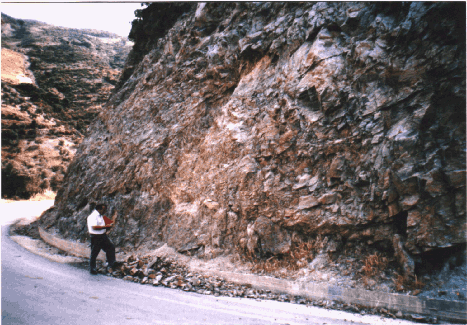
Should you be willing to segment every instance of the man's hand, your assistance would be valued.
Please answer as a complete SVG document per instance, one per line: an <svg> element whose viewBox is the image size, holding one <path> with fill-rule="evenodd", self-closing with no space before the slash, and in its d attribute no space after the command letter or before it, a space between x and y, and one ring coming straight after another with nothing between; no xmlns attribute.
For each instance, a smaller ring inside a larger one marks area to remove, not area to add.
<svg viewBox="0 0 467 325"><path fill-rule="evenodd" d="M109 233L113 227L114 226L117 215L117 211L115 211L111 219L113 221L109 224L108 225L108 226L106 230L106 233Z"/></svg>
<svg viewBox="0 0 467 325"><path fill-rule="evenodd" d="M117 211L115 211L112 217L112 226L114 224L117 216Z"/></svg>

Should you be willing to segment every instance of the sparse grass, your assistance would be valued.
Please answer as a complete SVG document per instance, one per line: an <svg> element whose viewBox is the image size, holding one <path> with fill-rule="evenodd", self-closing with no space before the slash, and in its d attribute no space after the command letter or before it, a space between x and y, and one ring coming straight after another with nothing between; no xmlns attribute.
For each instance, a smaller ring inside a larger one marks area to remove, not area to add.
<svg viewBox="0 0 467 325"><path fill-rule="evenodd" d="M373 277L378 275L386 269L388 265L388 259L380 254L379 253L375 253L367 256L363 261L363 266L361 269L365 277Z"/></svg>
<svg viewBox="0 0 467 325"><path fill-rule="evenodd" d="M50 200L54 200L56 195L56 193L50 190L47 190L42 193L35 194L34 196L29 199L29 201L37 201Z"/></svg>
<svg viewBox="0 0 467 325"><path fill-rule="evenodd" d="M374 253L366 255L361 262L356 264L355 266L357 270L357 279L368 289L372 289L372 287L382 280L386 278L385 274L390 267L388 258L382 254L378 252L374 252Z"/></svg>
<svg viewBox="0 0 467 325"><path fill-rule="evenodd" d="M246 253L245 257L252 264L251 271L260 274L267 274L281 278L290 277L292 276L301 269L307 267L310 262L314 259L316 255L325 248L328 242L327 238L319 235L314 239L306 241L306 242L299 238L293 239L291 248L289 252L285 254L271 257L265 260L255 256Z"/></svg>
<svg viewBox="0 0 467 325"><path fill-rule="evenodd" d="M352 262L346 262L342 261L339 263L347 263L347 269L341 274L347 276L355 271L355 279L366 287L371 290L377 285L388 280L394 282L394 290L398 292L409 292L413 295L419 294L426 284L417 278L417 276L413 277L404 276L395 271L392 259L381 252L374 251L363 254L364 258L360 260ZM316 239L306 242L294 242L291 249L288 253L281 256L272 256L266 259L262 259L256 256L247 255L246 257L249 262L251 271L257 274L274 276L280 278L294 278L302 268L306 267L322 249L326 246L326 241L319 235ZM345 251L343 254L347 255Z"/></svg>
<svg viewBox="0 0 467 325"><path fill-rule="evenodd" d="M281 256L273 256L265 260L250 256L248 258L252 264L251 271L255 273L271 275L282 278L288 276L304 267L313 259L316 242L316 239L315 241L294 243L291 249L288 253Z"/></svg>
<svg viewBox="0 0 467 325"><path fill-rule="evenodd" d="M408 290L412 290L416 293L425 286L425 283L421 282L416 276L413 278L405 275L395 274L395 278L393 281L395 286L395 290L399 292L408 291Z"/></svg>
<svg viewBox="0 0 467 325"><path fill-rule="evenodd" d="M47 190L41 193L38 193L33 196L28 200L19 200L5 199L1 199L2 203L10 203L20 201L36 201L53 200L55 199L56 193L50 190Z"/></svg>

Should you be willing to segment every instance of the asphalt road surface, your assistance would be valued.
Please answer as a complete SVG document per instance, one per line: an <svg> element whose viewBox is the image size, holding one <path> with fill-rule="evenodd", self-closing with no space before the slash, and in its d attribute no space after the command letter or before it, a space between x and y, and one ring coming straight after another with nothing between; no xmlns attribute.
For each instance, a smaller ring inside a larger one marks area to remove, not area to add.
<svg viewBox="0 0 467 325"><path fill-rule="evenodd" d="M1 289L2 324L62 324L181 324L359 324L412 324L402 320L385 319L378 316L362 315L282 302L235 298L208 296L184 291L133 283L102 275L92 276L88 271L65 264L56 263L31 253L13 241L8 236L8 224L14 218L2 219L1 258L2 262Z"/></svg>

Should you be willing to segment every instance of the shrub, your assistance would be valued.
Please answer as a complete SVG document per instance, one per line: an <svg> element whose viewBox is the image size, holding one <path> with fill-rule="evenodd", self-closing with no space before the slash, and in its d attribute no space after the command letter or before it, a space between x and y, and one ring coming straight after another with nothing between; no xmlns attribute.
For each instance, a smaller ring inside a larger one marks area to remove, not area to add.
<svg viewBox="0 0 467 325"><path fill-rule="evenodd" d="M385 270L388 264L388 258L384 257L377 253L373 253L375 254L368 255L363 261L363 265L364 264L361 270L367 278L368 277L373 277L379 274Z"/></svg>
<svg viewBox="0 0 467 325"><path fill-rule="evenodd" d="M416 277L412 277L405 275L401 275L396 273L394 278L393 281L395 286L395 290L400 292L410 290L415 290L416 293L426 285L418 279L416 275L414 276Z"/></svg>
<svg viewBox="0 0 467 325"><path fill-rule="evenodd" d="M270 257L265 260L249 255L245 257L252 262L251 270L256 273L273 275L278 277L282 277L289 274L291 272L297 271L307 265L313 258L315 254L315 245L319 247L320 237L314 240L306 242L301 242L301 241L293 243L291 250L287 253L282 255L275 255Z"/></svg>

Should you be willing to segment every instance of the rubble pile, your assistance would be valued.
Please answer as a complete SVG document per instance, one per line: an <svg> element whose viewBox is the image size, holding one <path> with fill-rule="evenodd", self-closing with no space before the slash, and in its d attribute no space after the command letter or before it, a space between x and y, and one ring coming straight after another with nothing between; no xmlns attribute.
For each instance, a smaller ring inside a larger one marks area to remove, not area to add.
<svg viewBox="0 0 467 325"><path fill-rule="evenodd" d="M303 297L272 292L268 290L255 289L248 285L241 285L230 283L218 277L202 275L198 273L190 272L188 268L169 258L149 256L137 257L134 255L130 255L114 269L110 269L100 263L99 273L144 285L162 286L173 289L179 289L188 292L195 292L199 294L218 296L223 296L254 299L261 300L271 300L322 307L327 309L342 310L363 314L376 314L396 318L402 318L415 319L410 315L403 315L403 313L395 311L390 311L384 308L378 308L372 309L359 305L343 303L323 299L315 300ZM427 317L422 317L424 321Z"/></svg>
<svg viewBox="0 0 467 325"><path fill-rule="evenodd" d="M419 322L429 322L434 324L438 323L437 317L431 317L414 314L405 314L400 311L383 308L368 308L361 305L344 303L337 301L322 299L312 299L304 297L278 293L267 290L256 289L248 285L241 285L230 283L218 277L208 276L197 273L191 272L184 266L169 258L148 256L138 257L134 255L130 255L113 270L101 265L99 272L106 275L145 285L162 286L173 289L179 289L188 292L195 292L199 294L218 296L223 296L254 299L261 300L270 300L321 307L326 309L339 310L343 310L364 315L366 314L377 315L394 318L407 319Z"/></svg>

